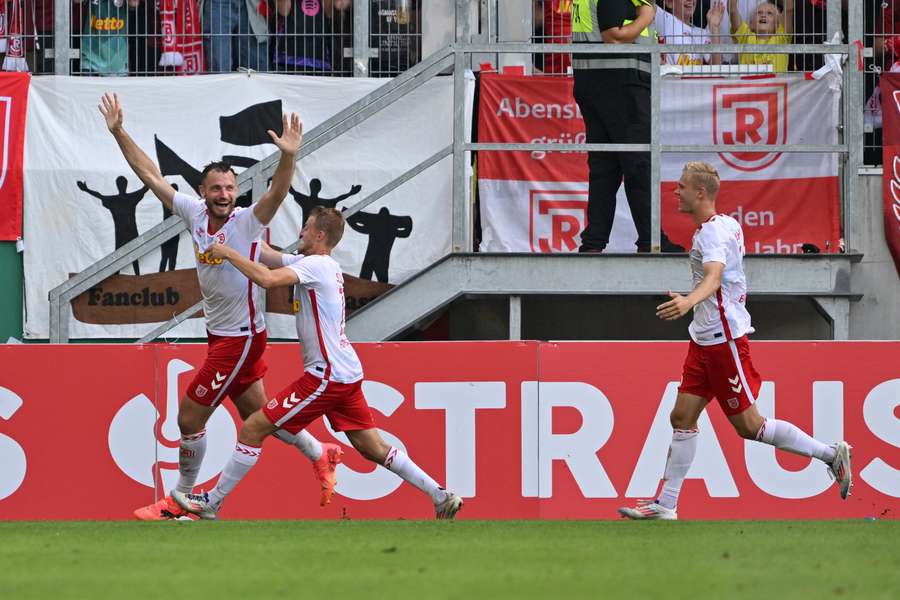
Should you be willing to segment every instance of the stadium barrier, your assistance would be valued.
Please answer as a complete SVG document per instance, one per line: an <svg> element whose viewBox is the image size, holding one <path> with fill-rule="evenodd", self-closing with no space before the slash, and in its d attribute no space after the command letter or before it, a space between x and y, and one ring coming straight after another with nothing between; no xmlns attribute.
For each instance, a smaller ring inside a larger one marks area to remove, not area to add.
<svg viewBox="0 0 900 600"><path fill-rule="evenodd" d="M467 499L462 518L509 519L616 519L616 507L656 493L671 433L667 415L674 401L686 344L671 342L606 342L584 343L484 342L358 344L366 372L365 393L387 442L404 448L422 467ZM128 519L135 507L151 502L176 482L178 454L177 401L205 356L205 345L0 346L0 519ZM765 380L757 403L762 413L789 420L826 442L846 438L854 445L854 495L842 502L822 463L774 451L772 447L739 439L716 406L701 417L698 456L683 489L680 516L691 519L730 519L895 517L900 509L900 379L896 370L899 342L755 342L754 361ZM337 493L330 507L318 508L318 486L305 459L279 441L266 442L260 463L224 504L224 519L431 518L430 502L389 472L365 462L349 449L338 474ZM232 452L239 423L231 405L219 409L208 424L208 451L197 485L209 490ZM300 375L300 356L295 344L271 344L265 386L272 395ZM320 421L310 431L322 440L333 439Z"/></svg>

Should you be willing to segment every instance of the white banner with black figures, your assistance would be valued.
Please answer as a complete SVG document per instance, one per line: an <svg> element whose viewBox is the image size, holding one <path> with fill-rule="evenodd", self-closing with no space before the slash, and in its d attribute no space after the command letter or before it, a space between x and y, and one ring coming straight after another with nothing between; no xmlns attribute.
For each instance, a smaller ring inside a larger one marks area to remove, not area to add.
<svg viewBox="0 0 900 600"><path fill-rule="evenodd" d="M26 338L47 338L49 333L48 291L170 216L128 167L96 107L103 92L117 92L123 104L126 130L175 186L196 195L200 169L210 161L226 159L239 172L275 151L265 131L280 128L282 113L298 112L307 132L344 108L390 80L323 78L296 76L231 74L194 77L123 78L38 77L32 80L28 107L24 181ZM347 208L452 142L452 78L436 78L299 162L290 193L270 226L270 243L282 247L296 240L304 216L315 204ZM344 239L333 254L348 275L397 284L449 252L450 245L451 199L451 158L447 158L366 208L349 221ZM85 297L88 308L142 303L166 310L179 304L178 290L149 286L163 275L195 268L194 248L185 232L179 239L162 245L120 273L132 292L111 294L99 283ZM77 312L68 332L72 338L140 337L156 326L145 319L79 320ZM291 316L275 314L269 321L270 337L297 337ZM170 332L172 337L204 337L203 319L189 319ZM237 205L249 204L249 197L240 198Z"/></svg>

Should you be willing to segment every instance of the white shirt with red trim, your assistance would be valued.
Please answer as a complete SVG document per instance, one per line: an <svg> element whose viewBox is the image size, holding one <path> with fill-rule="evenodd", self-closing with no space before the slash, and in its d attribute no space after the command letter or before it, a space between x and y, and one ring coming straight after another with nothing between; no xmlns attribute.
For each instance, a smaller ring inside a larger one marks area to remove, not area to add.
<svg viewBox="0 0 900 600"><path fill-rule="evenodd" d="M285 266L297 274L299 281L295 288L295 298L299 299L300 309L296 316L298 336L303 352L304 370L320 378L340 383L353 383L363 378L362 366L356 353L345 334L345 305L343 273L338 263L328 255L308 255Z"/></svg>
<svg viewBox="0 0 900 600"><path fill-rule="evenodd" d="M208 212L204 201L179 192L173 198L173 213L182 218L189 226L195 252L198 276L203 300L203 308L208 331L216 335L232 337L255 334L265 330L264 309L264 290L249 280L228 261L209 258L207 250L213 243L224 243L252 261L258 262L261 254L260 240L265 228L252 209L237 207L224 225L215 233L210 233Z"/></svg>
<svg viewBox="0 0 900 600"><path fill-rule="evenodd" d="M689 327L691 338L699 345L715 345L753 333L750 315L745 306L747 286L742 262L745 251L743 234L740 224L732 217L720 214L713 216L694 233L691 251L689 255L694 288L698 286L704 275L704 263L719 262L725 265L719 290L695 306L693 319Z"/></svg>

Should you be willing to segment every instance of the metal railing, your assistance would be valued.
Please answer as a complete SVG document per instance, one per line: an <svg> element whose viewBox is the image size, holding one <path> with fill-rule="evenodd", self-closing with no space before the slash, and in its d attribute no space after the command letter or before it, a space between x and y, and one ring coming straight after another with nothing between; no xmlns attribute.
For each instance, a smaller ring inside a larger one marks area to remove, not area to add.
<svg viewBox="0 0 900 600"><path fill-rule="evenodd" d="M338 76L396 76L419 62L422 57L422 22L423 0L318 0L311 2L264 0L252 11L248 2L237 1L225 11L225 4L192 0L25 0L26 12L30 70L37 74L78 75L176 75L231 72L236 70Z"/></svg>
<svg viewBox="0 0 900 600"><path fill-rule="evenodd" d="M661 144L660 99L661 73L659 56L667 52L710 52L710 46L662 45L639 45L500 43L470 43L470 0L457 0L456 42L433 55L307 133L297 160L308 155L446 69L452 62L454 83L453 143L352 207L348 215L356 212L448 155L453 155L453 183L451 253L473 251L472 224L472 207L466 196L466 155L471 151L527 150L532 151L628 151L651 153L651 245L654 252L660 251L660 155L664 152L728 151L829 152L842 154L844 231L848 250L853 248L863 209L856 200L858 171L862 157L862 71L856 69L856 45L787 44L767 46L767 52L820 56L833 54L851 58L843 72L844 97L841 142L833 145L798 145L782 144L760 145L691 145ZM481 54L586 53L615 54L624 52L650 54L652 113L650 144L561 144L557 143L485 144L466 142L465 103L465 72L473 56ZM66 342L68 337L69 302L96 282L105 279L186 228L176 216L165 221L50 292L50 337L52 342ZM261 194L278 161L277 152L241 173L238 179L241 194L252 188L254 199ZM201 305L196 304L138 341L144 342L155 338L196 312ZM851 7L848 24L851 38L862 33L862 6ZM729 53L752 52L756 47L732 44L715 46L715 51Z"/></svg>

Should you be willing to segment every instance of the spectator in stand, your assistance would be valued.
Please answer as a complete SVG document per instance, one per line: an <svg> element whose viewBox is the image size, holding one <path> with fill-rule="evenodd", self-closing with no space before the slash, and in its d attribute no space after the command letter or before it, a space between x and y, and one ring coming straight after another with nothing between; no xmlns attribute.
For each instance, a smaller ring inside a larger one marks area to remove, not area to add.
<svg viewBox="0 0 900 600"><path fill-rule="evenodd" d="M269 67L268 25L269 5L266 0L204 0L201 19L204 37L204 47L209 72L231 72L235 67L266 72Z"/></svg>
<svg viewBox="0 0 900 600"><path fill-rule="evenodd" d="M535 43L562 44L569 43L571 34L571 0L543 0L542 4L535 1L533 15L535 26ZM548 53L535 55L535 66L545 73L552 74L564 74L570 71L571 65L571 57L569 53Z"/></svg>
<svg viewBox="0 0 900 600"><path fill-rule="evenodd" d="M784 0L784 11L783 16L774 3L766 1L760 2L757 7L755 14L749 23L742 18L737 6L738 0L729 0L729 8L731 23L731 33L737 43L758 45L789 44L793 33L794 15L794 0ZM789 54L743 53L740 57L740 65L771 65L774 72L787 72L789 60Z"/></svg>
<svg viewBox="0 0 900 600"><path fill-rule="evenodd" d="M881 3L879 11L875 12L874 22L869 30L874 33L873 42L875 65L882 70L890 70L892 66L900 57L900 6L896 6L893 1Z"/></svg>
<svg viewBox="0 0 900 600"><path fill-rule="evenodd" d="M702 29L691 24L692 16L694 12L696 0L664 0L664 9L656 10L655 27L660 43L669 44L685 44L698 45L714 43L729 43L730 39L721 39L721 24L726 14L726 9L723 0L715 1L707 13L708 29ZM674 54L670 53L664 56L667 64L686 65L700 65L705 64L718 65L722 63L722 54L711 54L687 53Z"/></svg>
<svg viewBox="0 0 900 600"><path fill-rule="evenodd" d="M138 6L140 0L75 0L80 4L81 20L81 52L80 69L82 73L107 76L123 76L128 74L128 57L127 22L129 10Z"/></svg>
<svg viewBox="0 0 900 600"><path fill-rule="evenodd" d="M318 0L311 2L307 0L276 0L275 33L274 40L273 69L280 72L298 72L318 74L332 73L340 63L340 45L335 43L334 30L334 22L340 13L349 9L352 0Z"/></svg>
<svg viewBox="0 0 900 600"><path fill-rule="evenodd" d="M52 74L54 70L53 59L45 56L44 50L53 47L53 33L54 25L53 0L25 0L24 5L24 16L26 59L30 71L35 74Z"/></svg>

